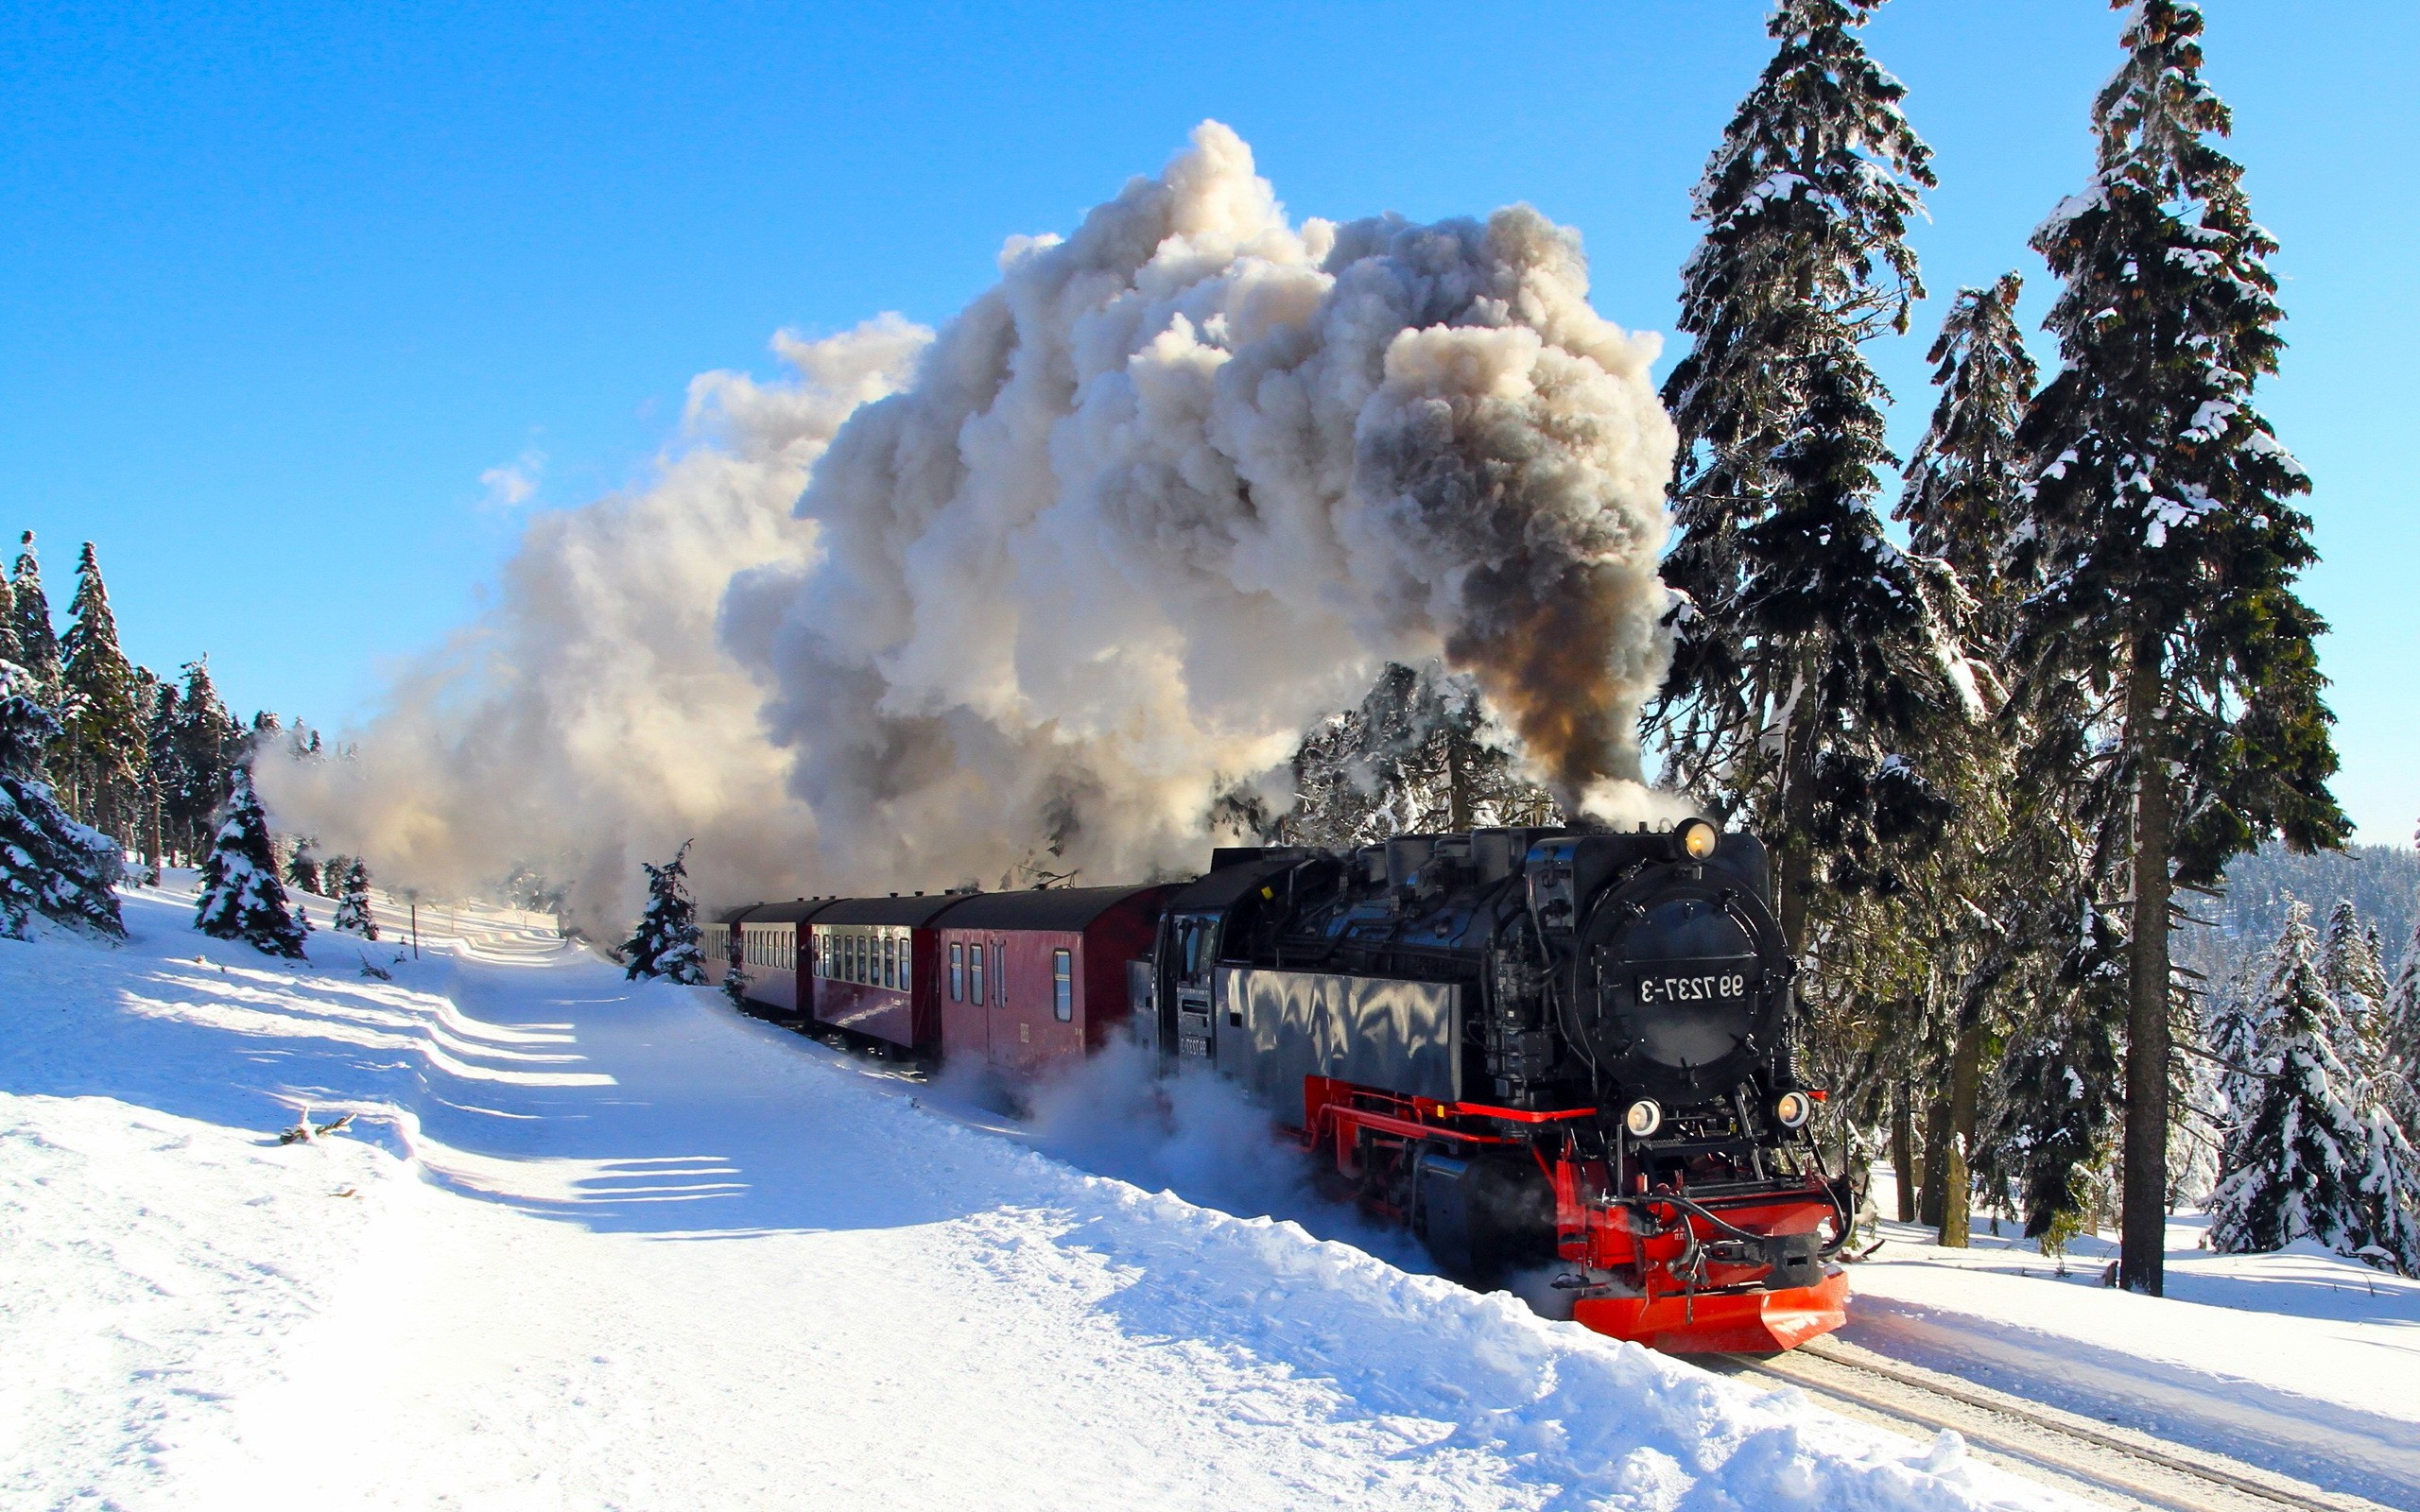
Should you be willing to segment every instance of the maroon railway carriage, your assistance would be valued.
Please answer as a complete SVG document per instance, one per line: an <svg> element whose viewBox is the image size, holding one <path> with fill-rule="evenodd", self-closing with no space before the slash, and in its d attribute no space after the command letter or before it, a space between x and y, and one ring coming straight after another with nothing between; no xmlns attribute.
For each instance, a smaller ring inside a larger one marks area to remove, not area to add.
<svg viewBox="0 0 2420 1512"><path fill-rule="evenodd" d="M1174 885L1049 889L968 895L939 919L942 1047L951 1065L988 1065L1016 1076L1028 1076L1099 1050L1130 1017L1128 962L1149 956L1162 903Z"/></svg>
<svg viewBox="0 0 2420 1512"><path fill-rule="evenodd" d="M936 919L977 894L916 895L903 897L839 899L814 915L806 960L812 989L813 1022L916 1052L929 1053L940 1048L942 999Z"/></svg>
<svg viewBox="0 0 2420 1512"><path fill-rule="evenodd" d="M720 987L735 966L745 975L744 998L748 1003L775 1017L804 1017L810 1006L812 983L806 954L805 923L838 900L824 898L761 904L725 911L704 931L701 943L708 983Z"/></svg>

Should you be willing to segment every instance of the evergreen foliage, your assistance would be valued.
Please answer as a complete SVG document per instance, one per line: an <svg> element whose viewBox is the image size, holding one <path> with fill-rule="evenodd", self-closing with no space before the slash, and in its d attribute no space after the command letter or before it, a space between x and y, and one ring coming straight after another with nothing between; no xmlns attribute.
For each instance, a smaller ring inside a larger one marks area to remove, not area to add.
<svg viewBox="0 0 2420 1512"><path fill-rule="evenodd" d="M2349 1032L2327 990L2308 910L2297 907L2268 959L2258 1011L2263 1032L2255 1072L2259 1083L2254 1101L2226 1141L2222 1175L2212 1198L2211 1245L2221 1253L2270 1252L2304 1237L2347 1255L2364 1251L2407 1271L2420 1265L2420 1236L2408 1207L2415 1164L2410 1143L2391 1121L2361 1106L2358 1077L2340 1057L2339 1048Z"/></svg>
<svg viewBox="0 0 2420 1512"><path fill-rule="evenodd" d="M1910 460L1896 517L1908 523L1912 550L1945 561L1979 606L1971 620L1981 648L1995 659L2013 625L2003 558L2021 514L2020 493L2029 469L2018 436L2038 375L2014 318L2022 280L2014 272L2002 276L1990 289L1961 289L1928 354L1940 393L1928 430Z"/></svg>
<svg viewBox="0 0 2420 1512"><path fill-rule="evenodd" d="M1466 831L1477 826L1558 823L1561 817L1550 795L1522 773L1507 734L1490 720L1469 679L1389 663L1357 708L1330 717L1306 735L1292 761L1297 800L1290 811L1260 831L1270 842L1347 850L1402 833Z"/></svg>
<svg viewBox="0 0 2420 1512"><path fill-rule="evenodd" d="M1873 62L1857 38L1872 0L1784 0L1768 26L1779 49L1730 124L1696 191L1693 215L1709 228L1685 269L1680 328L1696 338L1664 390L1683 440L1673 490L1679 541L1664 567L1666 581L1683 594L1674 663L1655 716L1671 744L1669 776L1737 811L1775 849L1783 928L1794 949L1807 946L1810 892L1892 891L1903 854L1939 833L1949 809L1925 757L1973 691L1933 601L1945 585L1886 540L1873 499L1888 453L1879 405L1888 396L1859 351L1865 339L1905 327L1910 301L1923 293L1904 231L1932 176L1929 152L1899 111L1905 88Z"/></svg>
<svg viewBox="0 0 2420 1512"><path fill-rule="evenodd" d="M648 899L632 937L624 944L628 979L661 978L681 985L700 985L705 981L700 933L685 879L685 855L691 842L686 842L665 867L642 863L648 879Z"/></svg>
<svg viewBox="0 0 2420 1512"><path fill-rule="evenodd" d="M231 774L229 793L212 848L202 865L196 927L211 936L248 942L267 954L302 959L307 926L296 919L280 880L266 815L254 791L248 766L236 765Z"/></svg>
<svg viewBox="0 0 2420 1512"><path fill-rule="evenodd" d="M33 531L27 530L22 534L20 551L14 564L10 610L14 662L34 679L30 696L47 708L57 708L60 696L60 649L41 576Z"/></svg>
<svg viewBox="0 0 2420 1512"><path fill-rule="evenodd" d="M96 935L120 938L125 933L114 890L123 866L123 853L113 840L74 820L58 802L43 777L44 750L59 734L59 724L39 699L33 677L15 663L0 660L0 937L26 938L36 915Z"/></svg>
<svg viewBox="0 0 2420 1512"><path fill-rule="evenodd" d="M14 591L5 571L0 571L0 662L18 662L14 610Z"/></svg>
<svg viewBox="0 0 2420 1512"><path fill-rule="evenodd" d="M309 835L297 838L285 868L285 880L302 893L326 896L336 891L336 883L328 882L323 886L322 868L315 850L315 842Z"/></svg>
<svg viewBox="0 0 2420 1512"><path fill-rule="evenodd" d="M78 588L70 603L71 625L60 642L60 712L64 731L55 770L64 779L81 819L132 845L147 754L139 676L124 655L93 544L86 542L79 557Z"/></svg>
<svg viewBox="0 0 2420 1512"><path fill-rule="evenodd" d="M2386 1093L2392 1109L2407 1132L2420 1131L2420 910L2415 910L2415 921L2399 967L2384 999L2382 1036L2386 1056Z"/></svg>
<svg viewBox="0 0 2420 1512"><path fill-rule="evenodd" d="M363 862L357 856L347 862L342 874L341 890L332 926L338 932L356 934L371 941L377 941L380 934L370 905L368 871Z"/></svg>
<svg viewBox="0 0 2420 1512"><path fill-rule="evenodd" d="M246 745L243 731L218 698L204 659L186 665L183 690L172 700L164 700L164 713L155 725L155 775L169 849L190 857L206 850L215 813L230 789L231 774Z"/></svg>
<svg viewBox="0 0 2420 1512"><path fill-rule="evenodd" d="M2034 747L2030 777L2071 794L2072 811L2094 837L2102 897L2129 911L2123 1285L2155 1293L2162 1288L2172 984L2168 928L2174 885L2215 885L2227 859L2274 832L2298 848L2342 843L2349 827L2325 786L2336 766L2312 640L2325 627L2292 592L2295 576L2313 559L2308 519L2288 504L2308 481L2251 403L2256 378L2274 370L2280 345L2272 240L2251 218L2238 166L2213 145L2229 129L2228 110L2200 76L2202 14L2188 0L2144 0L2126 9L2125 61L2096 100L2097 172L2035 232L2033 245L2066 284L2047 323L2059 339L2064 368L2036 399L2019 439L2040 462L2018 539L2017 570L2032 585L2011 662L2025 670L2024 711Z"/></svg>

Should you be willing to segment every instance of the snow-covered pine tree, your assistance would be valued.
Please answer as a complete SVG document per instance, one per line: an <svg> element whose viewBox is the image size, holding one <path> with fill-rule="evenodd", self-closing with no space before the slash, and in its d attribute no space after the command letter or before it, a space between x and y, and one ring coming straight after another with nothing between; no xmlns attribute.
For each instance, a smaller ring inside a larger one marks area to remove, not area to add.
<svg viewBox="0 0 2420 1512"><path fill-rule="evenodd" d="M0 936L25 939L35 916L98 935L121 938L125 933L114 887L122 870L122 852L114 841L74 820L57 801L43 776L45 751L60 731L57 720L40 701L33 677L12 662L0 661Z"/></svg>
<svg viewBox="0 0 2420 1512"><path fill-rule="evenodd" d="M354 857L345 866L342 876L341 890L333 926L337 931L358 935L370 941L378 941L379 932L370 905L368 870L360 858Z"/></svg>
<svg viewBox="0 0 2420 1512"><path fill-rule="evenodd" d="M173 848L192 857L206 851L214 816L229 789L231 770L244 750L244 732L217 696L204 659L189 664L168 733L171 759L161 782L166 827L174 837Z"/></svg>
<svg viewBox="0 0 2420 1512"><path fill-rule="evenodd" d="M2340 1057L2363 1083L2366 1096L2376 1093L2387 1070L2383 1005L2388 986L2375 930L2362 921L2350 899L2339 899L2321 936L2319 962L2323 982L2335 1005L2343 1039L2337 1048Z"/></svg>
<svg viewBox="0 0 2420 1512"><path fill-rule="evenodd" d="M303 893L326 896L336 891L337 883L323 879L320 861L316 851L316 842L311 836L299 836L295 841L293 850L285 864L285 880Z"/></svg>
<svg viewBox="0 0 2420 1512"><path fill-rule="evenodd" d="M2342 843L2349 826L2325 786L2336 766L2312 640L2324 626L2292 592L2296 575L2314 558L2308 518L2288 504L2309 484L2251 402L2255 379L2274 369L2281 344L2270 236L2252 220L2237 165L2214 145L2229 127L2228 110L2200 76L2202 16L2190 0L2113 0L2126 8L2125 61L2095 102L2098 168L2086 189L2060 205L2031 240L2066 285L2046 325L2058 335L2065 368L2036 398L2020 439L2040 462L2017 541L2025 572L2042 586L2028 597L2013 664L2024 669L2031 733L2074 773L2075 809L2100 841L2104 898L2130 919L2121 1285L2156 1294L2162 1289L2168 1182L2173 887L2218 885L2225 861L2273 832L2297 850Z"/></svg>
<svg viewBox="0 0 2420 1512"><path fill-rule="evenodd" d="M58 642L41 576L33 531L27 530L22 534L20 551L14 562L10 613L12 621L15 663L33 678L32 696L47 708L56 709L60 699L60 661Z"/></svg>
<svg viewBox="0 0 2420 1512"><path fill-rule="evenodd" d="M2292 906L2285 930L2264 962L2261 1016L2267 1028L2255 1067L2259 1084L2253 1104L2226 1142L2221 1177L2211 1197L2210 1245L2221 1253L2266 1252L2306 1237L2348 1256L2400 1236L2379 1232L2382 1214L2374 1187L2393 1185L2393 1176L2373 1169L2382 1158L2392 1160L2400 1136L2377 1127L2358 1105L2358 1079L2338 1057L2335 1045L2343 1032L2319 966L2320 944L2305 905ZM2400 1266L2420 1258L2406 1246L2402 1254L2387 1249Z"/></svg>
<svg viewBox="0 0 2420 1512"><path fill-rule="evenodd" d="M5 571L0 571L0 662L18 662L14 611L14 591Z"/></svg>
<svg viewBox="0 0 2420 1512"><path fill-rule="evenodd" d="M2004 571L2006 547L2020 515L2019 495L2029 472L2018 435L2039 374L2014 318L2023 281L2011 271L1987 289L1964 288L1956 297L1928 356L1940 392L1929 428L1910 457L1896 518L1908 523L1913 551L1947 561L1977 606L1967 620L1979 646L1996 654L2014 624Z"/></svg>
<svg viewBox="0 0 2420 1512"><path fill-rule="evenodd" d="M84 821L117 837L123 846L134 847L146 749L138 675L122 651L94 545L86 541L79 556L78 587L70 604L70 626L60 642L64 772Z"/></svg>
<svg viewBox="0 0 2420 1512"><path fill-rule="evenodd" d="M693 842L685 842L665 867L642 863L648 879L648 900L632 937L624 944L629 980L655 976L682 985L698 985L705 982L700 934L685 879L685 853Z"/></svg>
<svg viewBox="0 0 2420 1512"><path fill-rule="evenodd" d="M268 954L302 959L306 927L296 919L279 878L267 817L253 787L249 766L236 765L230 775L230 789L211 850L202 864L196 928L212 936L248 942Z"/></svg>
<svg viewBox="0 0 2420 1512"><path fill-rule="evenodd" d="M1470 679L1389 663L1357 708L1330 717L1307 733L1292 760L1297 801L1263 832L1273 842L1349 849L1401 833L1460 831L1485 826L1561 822L1550 794L1523 776L1507 734L1490 721Z"/></svg>
<svg viewBox="0 0 2420 1512"><path fill-rule="evenodd" d="M2420 1134L2420 910L2415 910L2413 929L2385 999L2383 1035L2388 1061L2387 1098L2399 1125L2408 1133Z"/></svg>
<svg viewBox="0 0 2420 1512"><path fill-rule="evenodd" d="M2014 1188L2027 1233L2053 1254L2084 1228L2101 1168L2113 1148L2120 1056L2111 1001L2124 990L2118 936L2111 919L2084 901L2078 906L2082 920L2051 980L2021 1022L2000 1064L1993 1102L1996 1116L1982 1146L1988 1157L1978 1164L1990 1178Z"/></svg>
<svg viewBox="0 0 2420 1512"><path fill-rule="evenodd" d="M1663 572L1684 595L1674 665L1653 717L1670 746L1668 774L1696 793L1722 799L1774 848L1782 924L1793 951L1807 947L1810 894L1893 887L1895 861L1948 816L1929 759L1941 727L1973 700L1954 639L1939 622L1928 573L1888 541L1873 501L1888 453L1880 406L1888 396L1859 351L1864 340L1905 328L1911 301L1923 293L1904 231L1932 176L1928 151L1898 109L1906 90L1868 57L1857 36L1875 0L1784 0L1768 25L1779 49L1726 129L1695 193L1694 215L1708 230L1685 268L1680 328L1696 339L1664 390L1683 440L1672 490L1680 539Z"/></svg>

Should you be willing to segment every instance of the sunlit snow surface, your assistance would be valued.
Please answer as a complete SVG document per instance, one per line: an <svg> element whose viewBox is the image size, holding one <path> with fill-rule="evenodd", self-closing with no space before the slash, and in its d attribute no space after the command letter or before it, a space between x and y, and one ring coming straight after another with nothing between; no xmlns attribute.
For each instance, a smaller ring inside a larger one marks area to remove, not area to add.
<svg viewBox="0 0 2420 1512"><path fill-rule="evenodd" d="M626 983L601 961L475 919L419 962L321 932L300 970L194 935L174 888L128 896L132 941L119 950L54 936L0 954L0 1506L1183 1508L1974 1507L2061 1504L1965 1458L1952 1441L1923 1447L1530 1314L1510 1297L1480 1297L1280 1221L1238 1219L1044 1156L906 1083L734 1015L709 992ZM1042 1136L1115 1169L1116 1121L1058 1111ZM320 1122L354 1110L354 1134L279 1147L304 1105ZM1201 1191L1199 1155L1126 1161Z"/></svg>
<svg viewBox="0 0 2420 1512"><path fill-rule="evenodd" d="M2304 1242L2273 1254L2224 1256L2200 1248L2208 1220L2196 1214L2170 1219L2165 1298L2136 1297L2100 1284L2117 1249L2113 1234L2079 1237L2062 1258L2044 1257L2011 1226L1999 1236L1979 1214L1969 1250L1933 1246L1930 1228L1885 1223L1885 1246L1854 1272L1858 1296L1844 1337L1873 1349L2079 1412L2217 1451L2322 1485L2401 1506L2420 1506L2420 1281L2381 1272ZM1876 1173L1876 1200L1884 1211L1896 1211L1888 1171Z"/></svg>

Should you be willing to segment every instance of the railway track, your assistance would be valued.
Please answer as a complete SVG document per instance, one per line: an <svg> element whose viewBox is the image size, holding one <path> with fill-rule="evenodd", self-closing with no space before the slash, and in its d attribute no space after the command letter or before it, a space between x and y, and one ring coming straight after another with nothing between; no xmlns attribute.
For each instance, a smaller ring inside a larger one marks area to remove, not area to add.
<svg viewBox="0 0 2420 1512"><path fill-rule="evenodd" d="M2161 1512L2371 1512L2382 1503L2316 1486L2220 1455L2037 1403L1875 1353L1837 1338L1824 1338L1774 1357L1733 1356L1715 1366L1723 1373L1784 1381L1845 1415L1928 1435L1945 1429L1959 1434L1980 1459L2104 1505L2154 1508Z"/></svg>

